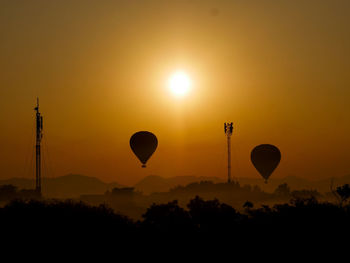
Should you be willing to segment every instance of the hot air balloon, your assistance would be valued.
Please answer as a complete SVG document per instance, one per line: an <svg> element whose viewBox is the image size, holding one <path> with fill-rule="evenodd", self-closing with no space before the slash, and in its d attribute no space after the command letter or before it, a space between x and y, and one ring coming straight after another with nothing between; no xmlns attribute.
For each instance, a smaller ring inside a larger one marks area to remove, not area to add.
<svg viewBox="0 0 350 263"><path fill-rule="evenodd" d="M257 170L265 180L265 184L267 181L270 176L276 168L278 165L281 159L281 154L278 148L275 146L268 144L263 144L258 146L257 146L252 150L251 155L251 160L253 164Z"/></svg>
<svg viewBox="0 0 350 263"><path fill-rule="evenodd" d="M147 131L141 131L132 135L130 139L130 146L132 150L137 157L141 162L142 163L142 167L144 168L146 167L146 163L155 151L157 147L158 143L157 137L152 133Z"/></svg>

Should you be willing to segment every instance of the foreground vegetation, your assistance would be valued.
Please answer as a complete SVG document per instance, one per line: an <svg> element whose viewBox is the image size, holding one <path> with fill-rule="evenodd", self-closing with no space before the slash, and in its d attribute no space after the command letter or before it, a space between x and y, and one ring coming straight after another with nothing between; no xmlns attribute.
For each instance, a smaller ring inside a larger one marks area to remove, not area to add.
<svg viewBox="0 0 350 263"><path fill-rule="evenodd" d="M23 230L34 229L48 233L63 232L94 232L114 234L129 233L163 233L167 232L182 233L206 233L211 232L220 233L251 233L255 231L264 230L279 232L292 232L296 231L303 232L312 230L333 231L343 231L349 229L350 216L349 193L349 184L337 189L340 203L319 202L315 197L307 198L294 198L287 203L270 206L265 205L255 208L253 203L248 201L243 206L244 211L239 212L231 206L216 200L204 200L198 196L189 201L186 208L181 207L176 200L163 204L152 204L142 216L141 220L136 221L116 213L110 208L104 205L92 206L85 203L71 200L62 201L56 200L13 200L0 209L0 220L2 225Z"/></svg>

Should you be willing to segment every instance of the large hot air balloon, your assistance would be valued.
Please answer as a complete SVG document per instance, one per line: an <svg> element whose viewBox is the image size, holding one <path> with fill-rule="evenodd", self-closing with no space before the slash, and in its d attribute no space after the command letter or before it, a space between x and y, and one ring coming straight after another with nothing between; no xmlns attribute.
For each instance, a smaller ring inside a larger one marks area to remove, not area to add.
<svg viewBox="0 0 350 263"><path fill-rule="evenodd" d="M156 137L153 133L146 131L141 131L132 135L130 139L130 146L132 150L137 157L141 162L142 163L142 167L144 168L146 167L146 163L155 151L157 147L158 143L158 141Z"/></svg>
<svg viewBox="0 0 350 263"><path fill-rule="evenodd" d="M251 160L253 164L257 170L265 180L265 184L267 181L270 176L276 168L278 165L281 159L281 154L278 148L275 146L268 144L263 144L258 146L257 146L252 150L251 155Z"/></svg>

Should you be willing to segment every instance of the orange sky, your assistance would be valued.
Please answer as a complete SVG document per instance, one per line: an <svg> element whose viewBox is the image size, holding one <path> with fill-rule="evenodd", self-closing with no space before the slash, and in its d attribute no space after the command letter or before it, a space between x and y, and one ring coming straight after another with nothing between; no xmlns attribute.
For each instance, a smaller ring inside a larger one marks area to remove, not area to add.
<svg viewBox="0 0 350 263"><path fill-rule="evenodd" d="M169 1L136 0L120 1L12 1L1 1L0 16L0 108L1 133L0 140L0 178L19 177L35 177L29 172L34 128L34 106L36 97L40 96L44 125L44 152L46 156L46 176L58 176L70 173L78 173L98 177L103 180L131 184L150 174L167 177L179 175L214 176L226 178L226 144L222 122L231 121L236 125L232 139L233 153L233 175L241 177L258 176L249 159L252 148L260 143L270 143L279 147L282 153L282 160L273 177L293 175L313 179L344 175L350 172L348 149L350 145L350 26L350 2L346 0L271 1L211 1L207 0ZM141 169L140 164L129 148L129 137L138 130L149 130L158 136L159 148L150 160L147 169ZM186 70L194 84L189 96L179 99L174 98L167 89L167 78L178 69ZM49 165L52 171L47 173Z"/></svg>

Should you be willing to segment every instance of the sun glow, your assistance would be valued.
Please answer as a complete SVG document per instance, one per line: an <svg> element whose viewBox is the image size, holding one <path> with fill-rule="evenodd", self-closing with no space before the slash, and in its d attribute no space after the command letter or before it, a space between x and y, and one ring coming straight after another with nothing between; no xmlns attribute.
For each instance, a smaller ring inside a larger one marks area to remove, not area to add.
<svg viewBox="0 0 350 263"><path fill-rule="evenodd" d="M190 90L191 85L191 81L189 77L186 73L181 71L177 71L170 77L169 82L169 88L173 94L179 97L185 96Z"/></svg>

